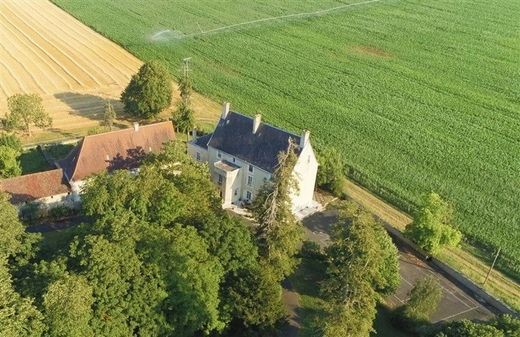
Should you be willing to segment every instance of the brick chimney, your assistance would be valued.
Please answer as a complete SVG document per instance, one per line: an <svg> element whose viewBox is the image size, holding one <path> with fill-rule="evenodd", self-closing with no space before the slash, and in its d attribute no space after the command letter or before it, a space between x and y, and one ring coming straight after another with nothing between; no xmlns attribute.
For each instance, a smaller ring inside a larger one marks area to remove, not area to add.
<svg viewBox="0 0 520 337"><path fill-rule="evenodd" d="M261 123L261 116L260 114L256 114L254 118L252 134L256 134L257 131Z"/></svg>
<svg viewBox="0 0 520 337"><path fill-rule="evenodd" d="M135 132L139 131L139 124L138 122L134 122L133 125L134 130Z"/></svg>
<svg viewBox="0 0 520 337"><path fill-rule="evenodd" d="M230 104L229 102L225 102L223 105L221 119L226 119L230 110Z"/></svg>
<svg viewBox="0 0 520 337"><path fill-rule="evenodd" d="M309 142L310 136L310 131L304 129L300 139L300 143L299 145L302 150Z"/></svg>

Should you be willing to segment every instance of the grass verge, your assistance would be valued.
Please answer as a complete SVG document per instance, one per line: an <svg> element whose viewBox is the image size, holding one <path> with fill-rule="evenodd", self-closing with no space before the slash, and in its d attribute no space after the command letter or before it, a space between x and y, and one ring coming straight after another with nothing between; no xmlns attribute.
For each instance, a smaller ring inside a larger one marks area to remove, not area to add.
<svg viewBox="0 0 520 337"><path fill-rule="evenodd" d="M465 243L461 247L447 248L438 256L439 259L466 276L476 284L484 288L488 293L501 300L515 310L520 311L520 285L499 271L493 270L486 284L481 286L490 267L490 263L479 257L476 248ZM399 230L403 231L412 220L409 215L395 208L365 189L350 181L346 181L344 188L344 193L349 197L383 220Z"/></svg>

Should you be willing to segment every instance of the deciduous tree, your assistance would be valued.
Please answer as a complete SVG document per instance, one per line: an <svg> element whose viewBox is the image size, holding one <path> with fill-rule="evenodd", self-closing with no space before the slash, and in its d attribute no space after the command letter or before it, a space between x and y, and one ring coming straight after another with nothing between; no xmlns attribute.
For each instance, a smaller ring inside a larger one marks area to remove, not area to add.
<svg viewBox="0 0 520 337"><path fill-rule="evenodd" d="M422 207L412 223L406 227L405 234L418 244L422 248L428 252L434 254L438 253L439 249L446 245L450 246L454 246L458 245L462 237L461 232L452 227L453 213L453 209L451 205L445 201L437 193L431 193L424 198Z"/></svg>
<svg viewBox="0 0 520 337"><path fill-rule="evenodd" d="M464 320L460 321L449 323L441 329L441 331L436 334L435 337L504 337L508 336L504 334L504 332L499 330L491 325L479 323L475 323L468 320Z"/></svg>
<svg viewBox="0 0 520 337"><path fill-rule="evenodd" d="M46 128L52 126L52 119L48 113L45 110L42 103L42 98L36 94L16 94L7 98L9 112L6 117L6 121L8 128L19 131L22 131L31 136L31 127L34 126L41 128Z"/></svg>
<svg viewBox="0 0 520 337"><path fill-rule="evenodd" d="M404 306L402 310L402 319L409 322L409 325L421 324L422 323L427 323L433 314L437 309L442 297L442 288L437 279L432 276L430 276L418 281L414 286L410 292L408 301Z"/></svg>
<svg viewBox="0 0 520 337"><path fill-rule="evenodd" d="M139 118L149 119L158 115L161 111L170 106L172 99L172 81L167 69L159 61L151 61L144 64L140 69L137 74L133 75L129 84L122 94L121 99L124 105L124 111Z"/></svg>
<svg viewBox="0 0 520 337"><path fill-rule="evenodd" d="M94 334L90 326L90 321L92 317L92 305L94 301L92 289L84 277L72 275L65 275L64 277L50 284L46 293L43 298L43 302L45 321L48 327L47 337L89 337Z"/></svg>
<svg viewBox="0 0 520 337"><path fill-rule="evenodd" d="M18 158L21 155L18 151L8 146L0 145L0 178L8 178L10 177L19 176L22 172L20 164Z"/></svg>
<svg viewBox="0 0 520 337"><path fill-rule="evenodd" d="M381 294L387 294L394 290L398 284L397 251L392 245L390 239L380 224L376 222L372 215L352 203L345 203L341 205L340 220L332 227L331 244L326 250L327 262L326 276L320 288L327 302L327 317L324 323L324 336L367 337L372 330L372 325L376 312L376 304L381 298Z"/></svg>
<svg viewBox="0 0 520 337"><path fill-rule="evenodd" d="M33 304L31 299L25 298L19 295L13 287L5 256L0 256L0 336L5 337L41 337L45 329L42 315Z"/></svg>
<svg viewBox="0 0 520 337"><path fill-rule="evenodd" d="M11 148L17 151L17 152L21 154L23 150L21 141L20 140L15 134L9 133L1 133L0 136L0 146L6 146Z"/></svg>
<svg viewBox="0 0 520 337"><path fill-rule="evenodd" d="M327 148L322 151L318 152L318 160L320 165L318 170L317 179L317 184L322 188L331 192L338 197L342 195L346 178L345 177L346 171L345 173L346 166L342 156L335 148Z"/></svg>

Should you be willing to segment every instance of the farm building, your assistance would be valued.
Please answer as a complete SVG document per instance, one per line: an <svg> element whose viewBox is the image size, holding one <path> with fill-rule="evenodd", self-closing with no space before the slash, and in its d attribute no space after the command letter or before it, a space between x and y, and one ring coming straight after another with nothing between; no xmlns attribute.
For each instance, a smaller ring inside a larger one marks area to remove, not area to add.
<svg viewBox="0 0 520 337"><path fill-rule="evenodd" d="M296 153L298 157L293 173L298 187L291 195L293 212L298 215L310 214L320 206L313 200L318 164L310 140L310 132L305 130L300 136L261 122L261 116L257 115L253 118L231 111L229 103L225 103L223 109L221 117L213 133L199 137L193 131L193 139L188 144L188 153L194 158L199 161L208 163L212 179L220 188L220 194L223 200L223 207L240 206L252 202L262 186L270 180L278 164L278 154L287 150L290 140L297 144Z"/></svg>
<svg viewBox="0 0 520 337"><path fill-rule="evenodd" d="M87 178L106 170L111 171L119 169L136 169L146 154L160 151L164 144L174 139L175 135L171 122L164 122L144 126L140 126L136 122L132 128L93 135L84 137L65 159L55 163L57 169L6 179L0 181L0 190L8 193L11 197L11 202L19 207L28 203L37 202L49 208L66 203L75 203L79 201L79 194Z"/></svg>

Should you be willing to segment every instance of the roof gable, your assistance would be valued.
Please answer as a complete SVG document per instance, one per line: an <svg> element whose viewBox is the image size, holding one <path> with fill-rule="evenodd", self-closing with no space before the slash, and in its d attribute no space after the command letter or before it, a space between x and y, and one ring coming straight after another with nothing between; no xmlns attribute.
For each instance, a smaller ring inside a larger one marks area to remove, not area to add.
<svg viewBox="0 0 520 337"><path fill-rule="evenodd" d="M63 160L58 163L64 170L66 176L69 181L77 181L82 180L89 176L108 170L110 171L118 169L131 169L137 167L146 154L161 150L164 144L176 138L171 121L153 124L95 135L85 137L71 153Z"/></svg>
<svg viewBox="0 0 520 337"><path fill-rule="evenodd" d="M283 151L287 150L290 137L298 145L301 137L262 122L255 133L252 132L253 128L254 120L247 116L234 112L229 112L225 119L220 119L216 128L211 138L208 143L209 146L227 153L248 162L269 172L274 172L278 162L278 154ZM295 153L299 155L301 149L297 148Z"/></svg>

